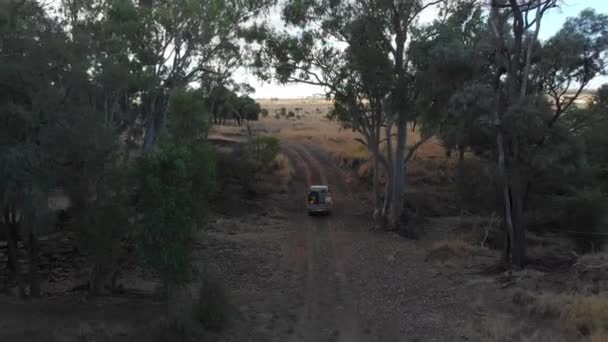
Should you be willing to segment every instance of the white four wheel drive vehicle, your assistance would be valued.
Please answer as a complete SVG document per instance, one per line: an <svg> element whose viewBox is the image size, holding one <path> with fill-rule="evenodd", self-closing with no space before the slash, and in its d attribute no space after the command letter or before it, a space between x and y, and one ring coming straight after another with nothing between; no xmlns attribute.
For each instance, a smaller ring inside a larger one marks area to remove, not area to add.
<svg viewBox="0 0 608 342"><path fill-rule="evenodd" d="M308 213L311 215L316 213L320 213L329 214L332 208L333 204L331 196L331 191L328 185L311 185L306 192L306 202Z"/></svg>

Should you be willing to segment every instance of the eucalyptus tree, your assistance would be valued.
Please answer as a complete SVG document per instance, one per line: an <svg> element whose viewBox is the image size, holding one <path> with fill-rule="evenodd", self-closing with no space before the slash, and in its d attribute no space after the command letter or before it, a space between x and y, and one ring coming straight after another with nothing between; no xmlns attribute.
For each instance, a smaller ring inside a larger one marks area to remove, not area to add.
<svg viewBox="0 0 608 342"><path fill-rule="evenodd" d="M406 168L406 163L418 147L443 123L441 118L452 94L465 80L465 75L451 78L445 73L459 69L455 64L442 68L428 60L443 55L448 63L457 62L455 50L466 44L463 39L459 44L455 33L449 38L443 22L449 17L454 33L458 23L467 30L471 30L471 22L479 21L479 6L471 1L400 1L378 0L338 1L306 1L292 0L285 3L281 11L288 29L281 31L260 26L251 32L251 39L258 37L262 44L258 52L255 65L263 78L273 77L282 82L295 82L322 86L335 104L331 117L360 133L374 160L375 215L393 227L397 226L403 214ZM427 126L422 140L411 147L407 147L408 124L419 121ZM436 8L441 15L435 24L425 30L419 23L421 13ZM387 179L383 204L379 201L378 174L383 169ZM441 49L441 42L455 43L448 49ZM439 91L437 85L446 86ZM441 82L437 77L445 77Z"/></svg>
<svg viewBox="0 0 608 342"><path fill-rule="evenodd" d="M554 0L515 1L493 0L490 4L490 21L494 35L495 59L493 69L494 108L491 121L495 132L497 157L501 180L507 241L504 256L506 263L523 266L525 262L526 230L524 215L526 194L531 183L527 175L532 171L562 164L567 160L575 162L571 130L568 126L568 113L577 110L573 104L594 77L605 73L606 29L608 23L606 16L597 14L590 10L583 11L578 17L569 19L558 33L544 44L537 40L544 15L559 4ZM568 94L574 87L574 95Z"/></svg>

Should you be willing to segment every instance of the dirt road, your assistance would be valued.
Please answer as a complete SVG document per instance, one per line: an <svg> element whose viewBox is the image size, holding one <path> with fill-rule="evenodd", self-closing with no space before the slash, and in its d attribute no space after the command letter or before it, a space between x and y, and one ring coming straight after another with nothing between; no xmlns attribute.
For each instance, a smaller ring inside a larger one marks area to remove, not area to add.
<svg viewBox="0 0 608 342"><path fill-rule="evenodd" d="M234 308L232 324L219 333L205 333L204 341L225 342L331 342L472 341L489 341L480 332L491 307L481 301L485 295L497 290L497 285L464 272L462 268L438 267L424 261L427 251L421 244L386 232L370 233L369 191L350 173L337 167L333 160L316 145L284 142L284 152L295 171L287 191L271 191L267 198L249 200L239 215L227 214L213 218L208 230L202 233L195 256L204 267L215 275L227 289ZM164 336L164 303L146 298L120 296L88 300L78 295L66 294L65 298L51 296L29 303L4 298L0 312L0 341L15 339L26 341L163 341L176 339ZM315 183L329 184L333 189L335 208L330 216L309 217L304 205L304 192L307 185ZM184 308L193 303L194 295L183 299ZM492 304L502 305L499 299L494 298Z"/></svg>
<svg viewBox="0 0 608 342"><path fill-rule="evenodd" d="M297 317L292 341L374 341L358 312L355 293L347 276L352 264L353 242L362 238L365 233L367 220L357 215L361 210L361 204L354 199L356 185L350 175L319 158L320 152L311 146L295 144L286 144L285 150L296 172L291 191L295 194L291 200L295 202L298 212L293 211L293 228L286 241L288 263L294 270L302 273L304 279L304 303ZM306 186L313 184L329 184L332 188L336 205L331 215L322 217L309 217L303 209L304 193Z"/></svg>
<svg viewBox="0 0 608 342"><path fill-rule="evenodd" d="M280 262L273 264L271 273L258 278L254 291L243 292L237 297L242 312L247 312L242 323L248 324L252 333L226 338L231 341L273 341L348 342L371 341L385 342L408 341L451 341L462 338L474 341L475 329L480 324L478 296L482 294L471 275L466 277L458 270L439 270L424 261L426 251L414 243L392 234L370 232L369 193L352 175L336 166L331 159L315 145L284 142L284 151L295 170L290 189L282 205L286 213L286 223L281 233L263 235L255 240L259 260L279 258ZM330 216L307 216L304 205L304 191L309 184L328 184L333 188L334 210ZM252 275L248 279L256 279L255 265L249 265ZM258 252L265 247L268 253Z"/></svg>

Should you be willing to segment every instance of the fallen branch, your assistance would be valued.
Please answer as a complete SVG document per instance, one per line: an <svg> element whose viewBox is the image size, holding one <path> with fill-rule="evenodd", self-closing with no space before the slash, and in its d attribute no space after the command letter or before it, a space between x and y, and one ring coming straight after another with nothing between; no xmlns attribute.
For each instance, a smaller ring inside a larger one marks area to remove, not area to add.
<svg viewBox="0 0 608 342"><path fill-rule="evenodd" d="M577 267L582 266L582 271L587 271L587 270L604 268L608 267L608 263L601 264L595 265L589 265L581 263L576 263L572 266Z"/></svg>

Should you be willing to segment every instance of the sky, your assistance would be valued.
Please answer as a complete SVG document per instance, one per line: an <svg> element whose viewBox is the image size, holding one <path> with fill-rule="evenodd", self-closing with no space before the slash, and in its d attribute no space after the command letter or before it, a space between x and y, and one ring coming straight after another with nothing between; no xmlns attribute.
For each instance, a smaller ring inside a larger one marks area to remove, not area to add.
<svg viewBox="0 0 608 342"><path fill-rule="evenodd" d="M302 98L317 95L324 95L323 88L314 86L299 84L290 84L284 85L273 82L261 82L254 76L245 69L239 69L235 75L236 81L248 83L254 87L256 91L252 96L259 99L266 98ZM541 29L538 36L542 40L546 40L555 34L561 27L567 18L576 16L583 10L587 8L592 8L601 13L608 14L608 0L561 0L561 4L560 8L550 10L543 18ZM608 77L598 77L591 82L589 88L596 88L602 84L608 82ZM429 11L421 16L421 22L428 22L432 20L434 15L433 11ZM271 15L271 20L273 24L280 24L280 19L276 13Z"/></svg>

